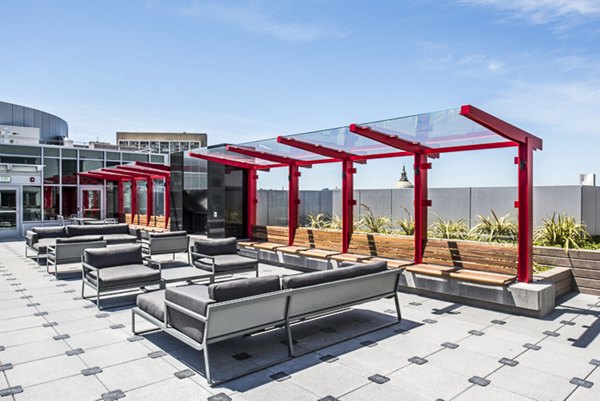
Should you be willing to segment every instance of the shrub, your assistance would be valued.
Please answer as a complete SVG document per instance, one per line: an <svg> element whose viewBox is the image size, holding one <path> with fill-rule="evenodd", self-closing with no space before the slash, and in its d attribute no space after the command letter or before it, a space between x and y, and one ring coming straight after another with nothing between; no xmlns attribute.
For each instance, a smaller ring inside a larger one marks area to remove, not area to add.
<svg viewBox="0 0 600 401"><path fill-rule="evenodd" d="M310 212L307 216L308 221L307 226L308 227L314 229L323 229L327 227L330 221L323 213L314 214Z"/></svg>
<svg viewBox="0 0 600 401"><path fill-rule="evenodd" d="M415 222L413 217L410 213L406 207L402 206L402 208L405 212L407 216L406 218L401 218L397 220L397 222L400 228L401 232L405 235L414 235L415 227Z"/></svg>
<svg viewBox="0 0 600 401"><path fill-rule="evenodd" d="M587 227L583 224L577 223L574 217L563 214L559 214L553 213L552 218L543 220L543 226L536 230L534 234L534 244L546 246L559 246L563 248L567 251L571 248L579 248L586 245L592 238L587 231Z"/></svg>
<svg viewBox="0 0 600 401"><path fill-rule="evenodd" d="M363 204L359 205L366 210L365 214L356 224L359 229L364 229L368 232L375 233L389 233L391 229L391 219L387 217L383 216L375 216L369 207Z"/></svg>
<svg viewBox="0 0 600 401"><path fill-rule="evenodd" d="M510 213L500 217L497 216L495 212L491 210L492 215L486 217L478 215L480 221L471 231L470 235L474 240L493 242L517 242L518 226L514 221L510 219Z"/></svg>
<svg viewBox="0 0 600 401"><path fill-rule="evenodd" d="M439 215L437 221L433 223L430 227L431 233L433 238L452 239L465 239L468 234L468 227L464 219L452 220L443 220Z"/></svg>

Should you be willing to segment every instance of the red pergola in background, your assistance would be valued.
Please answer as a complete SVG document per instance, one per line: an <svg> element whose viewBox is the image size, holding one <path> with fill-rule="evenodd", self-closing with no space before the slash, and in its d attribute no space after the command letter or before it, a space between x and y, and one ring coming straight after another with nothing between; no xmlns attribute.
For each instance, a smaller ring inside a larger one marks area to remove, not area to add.
<svg viewBox="0 0 600 401"><path fill-rule="evenodd" d="M250 238L256 221L257 185L258 171L287 166L289 171L288 228L288 244L293 245L295 231L298 226L299 184L299 167L323 163L340 162L342 166L342 252L348 252L353 226L353 208L356 203L353 196L354 163L363 163L371 159L414 156L414 177L415 263L422 263L427 237L427 210L432 204L428 197L427 176L432 164L427 160L443 153L512 147L518 147L518 155L515 159L518 169L518 200L514 202L518 212L518 281L531 282L533 274L533 151L543 149L541 139L469 104L460 108L362 124L352 124L347 127L288 136L282 136L272 139L189 152L191 156L247 170L248 174L248 200L247 233Z"/></svg>
<svg viewBox="0 0 600 401"><path fill-rule="evenodd" d="M168 228L170 213L170 167L159 164L135 161L131 164L121 165L78 173L81 176L92 178L117 182L118 196L118 215L124 215L124 192L123 183L127 181L131 182L131 212L132 216L138 215L137 206L137 181L142 180L146 181L147 189L147 222L150 222L154 207L153 202L153 193L154 179L163 179L165 187L164 197L165 219L165 228Z"/></svg>

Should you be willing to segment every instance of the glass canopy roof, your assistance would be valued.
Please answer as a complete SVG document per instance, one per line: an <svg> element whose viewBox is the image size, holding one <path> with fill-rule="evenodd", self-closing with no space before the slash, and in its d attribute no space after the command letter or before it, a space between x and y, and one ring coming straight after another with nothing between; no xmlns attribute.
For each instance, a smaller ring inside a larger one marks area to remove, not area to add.
<svg viewBox="0 0 600 401"><path fill-rule="evenodd" d="M462 115L460 107L447 110L420 114L385 120L356 124L357 127L368 128L388 138L394 138L435 150L446 151L459 150L467 150L469 146L477 146L483 148L504 143L508 145L515 144L510 140ZM366 159L380 157L390 157L399 156L402 150L351 131L349 126L285 136L283 137L340 151ZM337 161L316 153L278 142L277 137L271 139L242 143L235 146L255 151L288 158L303 162L307 164L331 161ZM210 156L220 159L225 159L233 162L250 164L258 167L277 166L282 164L260 158L260 154L252 155L244 155L222 146L194 151L193 153Z"/></svg>

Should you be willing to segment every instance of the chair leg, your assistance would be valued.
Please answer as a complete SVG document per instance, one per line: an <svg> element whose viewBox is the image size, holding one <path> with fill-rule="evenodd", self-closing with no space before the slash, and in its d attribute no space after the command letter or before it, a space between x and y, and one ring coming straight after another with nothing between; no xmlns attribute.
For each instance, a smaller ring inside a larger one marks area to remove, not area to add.
<svg viewBox="0 0 600 401"><path fill-rule="evenodd" d="M137 333L135 327L135 314L133 310L132 311L132 315L131 319L132 327L132 332L135 336Z"/></svg>
<svg viewBox="0 0 600 401"><path fill-rule="evenodd" d="M96 299L98 311L102 309L100 303L100 290L99 285L96 290Z"/></svg>
<svg viewBox="0 0 600 401"><path fill-rule="evenodd" d="M208 384L212 386L210 371L209 357L207 344L205 344L203 348L203 352L205 369L205 374Z"/></svg>
<svg viewBox="0 0 600 401"><path fill-rule="evenodd" d="M290 357L294 357L293 340L291 331L291 327L288 321L285 324L285 328L287 336L288 353Z"/></svg>
<svg viewBox="0 0 600 401"><path fill-rule="evenodd" d="M82 279L81 297L85 300L86 299L84 294L85 286L84 279Z"/></svg>
<svg viewBox="0 0 600 401"><path fill-rule="evenodd" d="M394 295L394 298L398 321L402 321L402 317L401 312L398 295L397 291Z"/></svg>

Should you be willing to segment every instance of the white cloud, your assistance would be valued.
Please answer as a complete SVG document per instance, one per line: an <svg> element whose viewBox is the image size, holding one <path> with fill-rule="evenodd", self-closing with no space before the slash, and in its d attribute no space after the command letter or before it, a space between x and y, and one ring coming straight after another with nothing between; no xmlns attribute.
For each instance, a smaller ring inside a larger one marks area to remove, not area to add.
<svg viewBox="0 0 600 401"><path fill-rule="evenodd" d="M488 77L491 75L499 74L503 72L505 68L505 64L501 60L482 54L468 54L463 56L456 54L456 50L452 51L447 47L438 44L425 43L421 45L424 56L416 63L422 68L430 71L439 71L450 72L457 76L477 78L478 77Z"/></svg>
<svg viewBox="0 0 600 401"><path fill-rule="evenodd" d="M511 16L526 20L537 25L554 24L562 29L580 23L583 19L600 17L600 0L462 0L462 2L472 4L484 6L490 6L503 11L508 12Z"/></svg>
<svg viewBox="0 0 600 401"><path fill-rule="evenodd" d="M184 15L195 18L216 20L234 25L248 31L268 35L282 40L299 42L316 40L322 38L330 38L339 39L348 35L348 31L340 28L334 23L326 21L306 22L287 20L276 15L275 10L269 9L257 3L249 3L242 5L234 5L230 3L198 0L179 10Z"/></svg>

